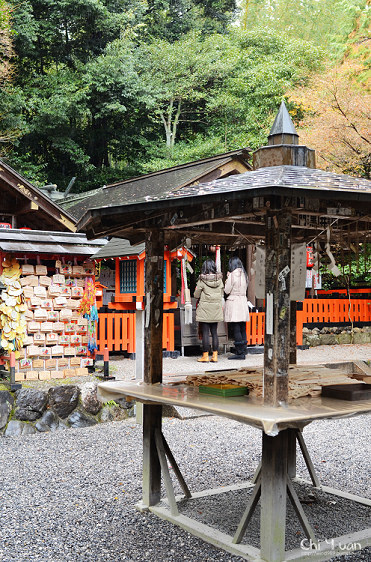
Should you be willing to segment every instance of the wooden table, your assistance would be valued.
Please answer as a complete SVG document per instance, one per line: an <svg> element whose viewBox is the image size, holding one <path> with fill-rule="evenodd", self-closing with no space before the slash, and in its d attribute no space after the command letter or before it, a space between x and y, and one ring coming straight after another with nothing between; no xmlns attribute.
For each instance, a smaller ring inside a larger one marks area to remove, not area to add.
<svg viewBox="0 0 371 562"><path fill-rule="evenodd" d="M253 480L246 485L253 488L248 504L234 536L227 535L179 513L176 502L181 498L175 496L167 462L168 458L187 499L199 495L190 492L159 426L153 428L153 436L165 486L169 508L159 504L149 505L144 501L137 506L141 509L148 509L162 518L170 521L191 533L221 548L249 560L265 560L272 562L287 560L303 560L307 557L311 560L327 560L335 555L328 543L318 541L298 499L292 481L299 481L296 477L296 442L298 441L311 478L313 486L327 492L370 506L370 500L320 485L300 430L312 421L354 416L371 411L371 400L347 401L318 397L297 399L287 406L278 408L264 405L262 400L249 397L224 398L211 395L199 394L198 389L184 385L176 386L161 384L152 385L139 382L122 382L118 381L98 384L98 396L104 401L130 396L143 403L145 408L161 407L166 404L201 410L216 415L227 417L258 428L262 430L262 459ZM316 547L307 552L299 548L285 553L286 503L288 495L307 537ZM259 499L261 503L261 550L250 545L240 544ZM357 543L363 548L371 543L371 528L334 539L333 544L340 552L340 543ZM151 469L150 461L144 450L143 473ZM210 490L202 494L214 494L217 490ZM223 490L231 490L233 486Z"/></svg>

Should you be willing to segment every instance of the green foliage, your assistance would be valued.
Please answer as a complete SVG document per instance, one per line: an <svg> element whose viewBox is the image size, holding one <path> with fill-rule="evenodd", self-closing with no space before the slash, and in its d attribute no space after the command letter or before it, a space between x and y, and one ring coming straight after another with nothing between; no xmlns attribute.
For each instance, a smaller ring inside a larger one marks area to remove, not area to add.
<svg viewBox="0 0 371 562"><path fill-rule="evenodd" d="M219 137L207 137L200 134L195 134L187 140L181 140L175 145L170 156L165 142L160 142L156 145L148 144L147 157L142 166L142 172L147 173L171 167L204 158L211 157L224 152L224 145Z"/></svg>
<svg viewBox="0 0 371 562"><path fill-rule="evenodd" d="M341 272L340 276L336 277L328 270L326 265L322 265L321 269L322 279L322 288L329 289L353 287L369 287L371 283L371 244L360 244L358 256L353 250L345 256L339 252L334 254L337 264Z"/></svg>
<svg viewBox="0 0 371 562"><path fill-rule="evenodd" d="M288 88L305 82L311 71L319 66L322 54L320 50L303 41L297 40L289 40L266 28L258 28L247 32L236 31L231 35L233 50L234 68L211 97L207 106L213 125L213 131L218 131L219 135L225 139L225 150L246 146L254 148L264 144L275 113L284 95Z"/></svg>
<svg viewBox="0 0 371 562"><path fill-rule="evenodd" d="M338 58L343 55L347 38L354 28L354 22L367 5L368 0L323 0L319 1L309 0L245 0L243 4L241 21L243 26L248 29L258 26L266 26L290 39L302 39L310 42L314 45L324 48L330 56Z"/></svg>
<svg viewBox="0 0 371 562"><path fill-rule="evenodd" d="M275 113L287 91L306 83L312 72L320 67L325 49L333 54L357 22L359 33L364 33L368 20L364 8L367 0L299 0L249 0L240 27L228 25L236 18L236 0L66 0L9 0L12 10L16 56L14 82L0 96L0 137L7 131L12 131L7 144L9 162L36 184L55 183L64 191L72 176L77 176L74 191L83 191L147 172L246 146L255 148L264 143Z"/></svg>
<svg viewBox="0 0 371 562"><path fill-rule="evenodd" d="M119 404L113 400L110 400L106 402L102 405L104 406L115 407L119 407Z"/></svg>

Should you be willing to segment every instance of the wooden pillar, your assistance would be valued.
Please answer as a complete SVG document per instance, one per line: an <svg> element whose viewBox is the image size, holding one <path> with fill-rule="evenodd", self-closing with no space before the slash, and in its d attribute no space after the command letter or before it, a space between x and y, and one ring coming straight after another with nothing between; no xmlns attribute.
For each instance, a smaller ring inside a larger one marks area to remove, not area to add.
<svg viewBox="0 0 371 562"><path fill-rule="evenodd" d="M144 383L151 384L162 382L162 345L163 311L164 258L164 236L163 231L154 230L146 232L145 283L145 316L144 339ZM161 469L155 442L155 430L161 429L162 413L162 407L157 405L143 405L143 506L150 506L158 503L161 496Z"/></svg>
<svg viewBox="0 0 371 562"><path fill-rule="evenodd" d="M285 558L285 533L286 523L287 483L287 450L288 430L280 432L277 436L271 437L263 433L262 465L261 472L261 526L260 530L261 542L261 550L260 555L261 559L271 562L282 562Z"/></svg>
<svg viewBox="0 0 371 562"><path fill-rule="evenodd" d="M144 375L144 330L145 314L144 310L136 309L135 318L135 332L136 336L135 341L135 347L136 351L135 356L135 378L140 381L143 381ZM136 406L136 423L141 424L143 423L143 404L137 401Z"/></svg>
<svg viewBox="0 0 371 562"><path fill-rule="evenodd" d="M278 210L268 209L266 217L266 262L265 271L266 309L264 355L264 403L268 405L277 406L288 401L288 376L290 341L290 276L291 254L291 213L288 209Z"/></svg>
<svg viewBox="0 0 371 562"><path fill-rule="evenodd" d="M296 301L291 301L290 306L290 350L289 363L294 366L297 362L297 340L296 325L297 303Z"/></svg>

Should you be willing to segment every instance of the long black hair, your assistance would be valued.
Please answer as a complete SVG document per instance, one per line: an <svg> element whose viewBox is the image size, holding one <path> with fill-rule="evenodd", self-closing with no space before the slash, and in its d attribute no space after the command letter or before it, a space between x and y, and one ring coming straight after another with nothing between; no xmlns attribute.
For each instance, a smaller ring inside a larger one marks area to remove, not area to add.
<svg viewBox="0 0 371 562"><path fill-rule="evenodd" d="M242 262L238 256L232 256L229 260L229 271L231 272L238 268L242 269L243 272L247 281L248 281L248 277Z"/></svg>
<svg viewBox="0 0 371 562"><path fill-rule="evenodd" d="M217 273L215 261L209 258L205 260L206 261L202 264L201 273L202 274L204 275L209 274L215 274Z"/></svg>

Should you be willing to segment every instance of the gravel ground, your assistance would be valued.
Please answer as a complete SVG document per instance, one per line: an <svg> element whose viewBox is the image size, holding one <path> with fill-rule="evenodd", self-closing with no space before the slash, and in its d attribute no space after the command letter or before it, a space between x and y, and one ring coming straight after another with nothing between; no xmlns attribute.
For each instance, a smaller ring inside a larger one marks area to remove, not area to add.
<svg viewBox="0 0 371 562"><path fill-rule="evenodd" d="M0 456L2 486L0 492L0 561L43 562L143 561L147 560L164 562L237 561L241 559L213 547L149 513L141 514L133 508L141 496L141 427L130 420L103 424L89 428L19 438L1 439ZM257 429L223 418L203 417L188 419L164 418L164 432L190 488L195 491L244 481L252 475L259 461L261 435ZM321 481L325 484L370 498L369 461L370 426L367 415L355 418L313 423L304 430L306 442ZM305 505L306 512L314 525L320 523L320 535L329 539L334 533L364 528L369 513L357 504L318 494L312 506ZM299 352L299 361L308 363L370 358L371 345L329 347ZM247 495L241 492L233 500L227 495L218 496L217 504L223 516L217 523L221 531L235 521L235 501L243 511ZM186 372L195 367L195 357L164 360L164 369L166 373ZM215 499L192 504L194 515L215 520ZM116 376L131 377L134 372L134 361L117 359L111 362ZM298 523L291 519L288 525L288 544L299 544L302 536ZM350 561L371 560L371 548L358 553L332 559ZM262 356L253 356L241 364L261 364ZM308 478L300 455L298 469L299 475ZM251 521L250 533L253 538L257 522ZM222 368L224 359L214 367ZM304 488L300 496L309 492Z"/></svg>

